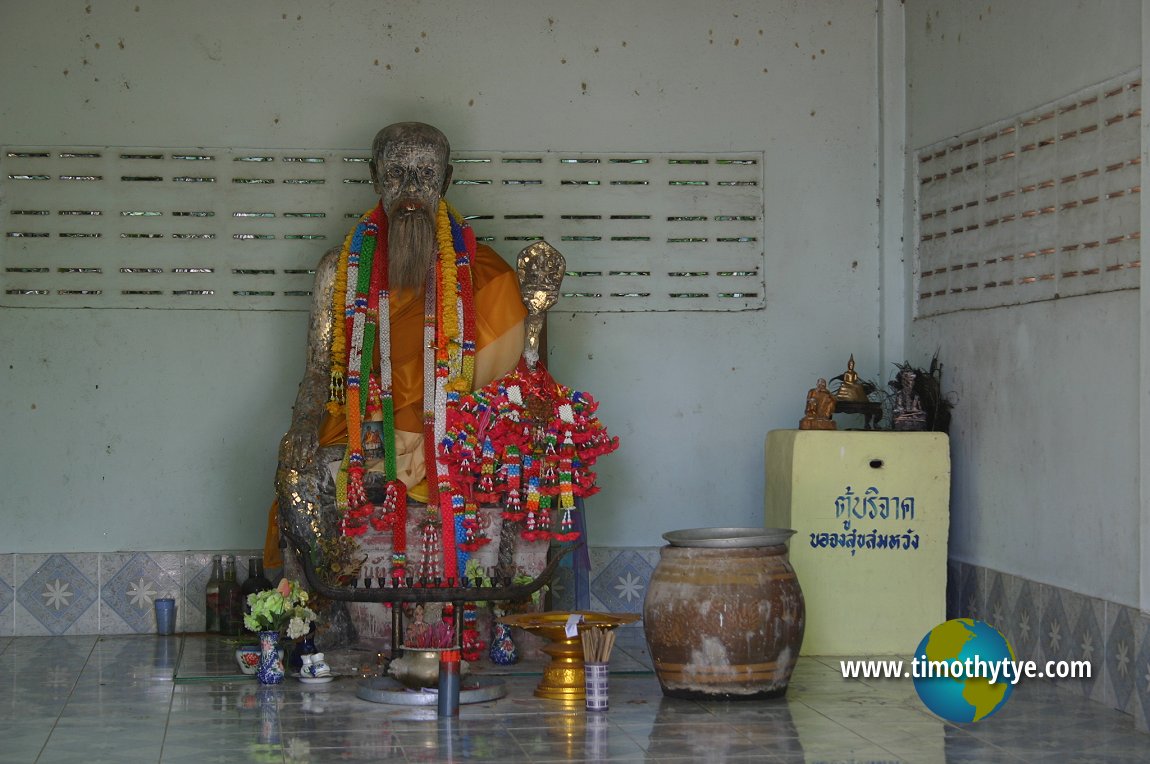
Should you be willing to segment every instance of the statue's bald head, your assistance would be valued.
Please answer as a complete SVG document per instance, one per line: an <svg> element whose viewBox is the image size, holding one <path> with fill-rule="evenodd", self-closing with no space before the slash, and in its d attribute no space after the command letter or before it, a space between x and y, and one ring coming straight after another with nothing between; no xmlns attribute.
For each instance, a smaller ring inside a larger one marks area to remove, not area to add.
<svg viewBox="0 0 1150 764"><path fill-rule="evenodd" d="M450 144L444 133L434 126L420 122L397 122L380 129L373 142L373 153L378 152L384 144L407 142L441 147L445 160L450 152Z"/></svg>
<svg viewBox="0 0 1150 764"><path fill-rule="evenodd" d="M449 141L441 131L433 126L418 122L400 122L386 126L378 132L373 142L370 167L373 183L390 214L392 205L409 197L430 207L446 194L451 174Z"/></svg>

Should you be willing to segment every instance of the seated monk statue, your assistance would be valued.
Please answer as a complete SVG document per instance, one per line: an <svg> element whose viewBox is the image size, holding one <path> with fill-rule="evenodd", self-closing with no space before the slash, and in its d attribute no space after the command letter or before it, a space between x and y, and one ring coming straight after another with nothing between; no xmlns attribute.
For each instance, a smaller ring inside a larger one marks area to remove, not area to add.
<svg viewBox="0 0 1150 764"><path fill-rule="evenodd" d="M832 418L835 410L835 399L828 390L825 379L819 377L815 387L808 391L805 414L800 423L799 428L803 430L833 430L838 428Z"/></svg>
<svg viewBox="0 0 1150 764"><path fill-rule="evenodd" d="M855 362L852 354L849 359L847 369L841 376L841 382L834 394L835 399L839 401L862 402L867 402L869 398L855 369Z"/></svg>
<svg viewBox="0 0 1150 764"><path fill-rule="evenodd" d="M316 270L304 373L295 401L291 424L280 445L276 503L271 509L264 555L266 568L281 567L280 526L310 544L318 538L364 533L369 524L379 530L399 531L409 505L429 514L438 512L437 491L444 478L436 459L435 443L442 433L448 396L477 389L515 369L524 349L526 311L515 272L492 248L477 242L467 223L445 200L452 176L449 141L440 130L423 123L405 122L384 127L374 139L369 168L380 203L363 215L341 246L326 252ZM397 533L388 577L417 575L406 561L407 546L418 550L418 538L409 544Z"/></svg>

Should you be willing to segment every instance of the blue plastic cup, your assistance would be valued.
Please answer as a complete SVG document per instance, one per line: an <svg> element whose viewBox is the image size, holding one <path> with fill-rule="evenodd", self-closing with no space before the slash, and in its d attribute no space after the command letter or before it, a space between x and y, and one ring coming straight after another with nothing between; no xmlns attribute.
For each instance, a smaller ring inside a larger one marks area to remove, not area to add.
<svg viewBox="0 0 1150 764"><path fill-rule="evenodd" d="M157 634L162 635L172 635L175 631L176 609L174 598L158 598L154 600Z"/></svg>

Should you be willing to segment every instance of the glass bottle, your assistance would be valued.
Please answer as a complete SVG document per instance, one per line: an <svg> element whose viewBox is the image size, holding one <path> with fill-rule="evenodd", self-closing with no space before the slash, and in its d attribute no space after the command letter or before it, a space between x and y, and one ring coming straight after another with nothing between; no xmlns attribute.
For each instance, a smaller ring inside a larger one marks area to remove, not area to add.
<svg viewBox="0 0 1150 764"><path fill-rule="evenodd" d="M205 632L216 633L220 632L219 603L220 586L223 578L222 555L213 555L211 573L205 589Z"/></svg>
<svg viewBox="0 0 1150 764"><path fill-rule="evenodd" d="M273 588L273 584L266 578L262 558L258 557L250 557L248 561L248 578L241 584L240 591L241 612L246 615L250 613L251 609L248 603L248 595Z"/></svg>
<svg viewBox="0 0 1150 764"><path fill-rule="evenodd" d="M220 632L225 635L232 636L240 634L243 626L240 606L240 591L236 571L236 564L234 556L228 555L224 561L224 576L220 585L219 596L219 610Z"/></svg>

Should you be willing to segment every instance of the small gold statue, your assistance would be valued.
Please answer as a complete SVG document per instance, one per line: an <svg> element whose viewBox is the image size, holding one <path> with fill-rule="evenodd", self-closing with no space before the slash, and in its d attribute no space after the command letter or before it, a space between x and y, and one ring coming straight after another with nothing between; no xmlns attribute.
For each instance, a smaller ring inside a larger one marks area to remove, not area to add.
<svg viewBox="0 0 1150 764"><path fill-rule="evenodd" d="M841 376L840 384L834 393L834 398L838 401L865 402L869 400L855 368L855 361L852 354L848 362L847 370Z"/></svg>
<svg viewBox="0 0 1150 764"><path fill-rule="evenodd" d="M835 410L835 400L828 390L825 378L818 378L815 388L808 391L805 415L800 422L799 429L804 430L834 430L838 428L832 418Z"/></svg>

